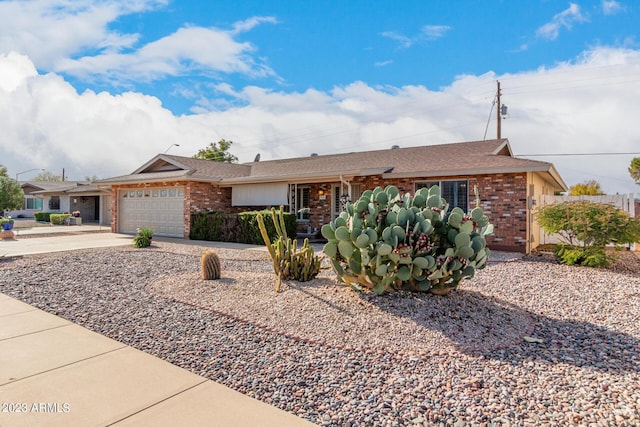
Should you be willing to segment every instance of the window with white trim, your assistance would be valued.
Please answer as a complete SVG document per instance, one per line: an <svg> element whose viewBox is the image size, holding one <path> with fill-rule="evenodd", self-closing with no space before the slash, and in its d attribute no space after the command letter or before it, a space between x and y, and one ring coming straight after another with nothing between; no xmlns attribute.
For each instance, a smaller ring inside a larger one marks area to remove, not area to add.
<svg viewBox="0 0 640 427"><path fill-rule="evenodd" d="M290 184L289 187L289 192L288 211L295 214L298 221L309 221L311 212L310 205L310 187L306 185Z"/></svg>
<svg viewBox="0 0 640 427"><path fill-rule="evenodd" d="M29 197L30 198L25 198L25 209L30 210L42 210L43 203L43 199L41 198Z"/></svg>
<svg viewBox="0 0 640 427"><path fill-rule="evenodd" d="M468 212L468 180L448 180L444 181L419 181L414 184L416 192L419 188L429 188L435 185L438 185L440 189L440 196L444 198L449 204L449 208L457 207L461 208L463 211Z"/></svg>

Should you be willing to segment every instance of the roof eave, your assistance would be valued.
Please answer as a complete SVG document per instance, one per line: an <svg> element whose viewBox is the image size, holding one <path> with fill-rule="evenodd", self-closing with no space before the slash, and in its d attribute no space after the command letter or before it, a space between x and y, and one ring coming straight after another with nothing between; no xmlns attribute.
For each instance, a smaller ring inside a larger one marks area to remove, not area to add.
<svg viewBox="0 0 640 427"><path fill-rule="evenodd" d="M551 164L549 169L548 171L549 173L558 184L562 191L568 191L568 187L569 188L560 175L553 164Z"/></svg>
<svg viewBox="0 0 640 427"><path fill-rule="evenodd" d="M121 185L154 182L166 182L189 181L220 182L221 178L217 177L206 177L194 175L195 170L185 170L183 174L171 176L162 176L150 177L142 173L109 179L101 180L96 183L96 185L105 186Z"/></svg>
<svg viewBox="0 0 640 427"><path fill-rule="evenodd" d="M401 173L388 173L382 174L383 178L407 178L430 177L453 176L459 176L463 175L467 176L472 175L480 175L506 173L544 172L549 172L549 165L541 165L534 167L528 167L524 166L520 167L483 168L463 169L453 169L430 171L420 171Z"/></svg>
<svg viewBox="0 0 640 427"><path fill-rule="evenodd" d="M289 182L312 183L334 181L339 181L341 176L344 179L351 179L356 176L362 176L381 175L393 169L393 167L384 167L382 168L376 168L338 172L333 172L321 174L315 173L302 173L277 176L266 176L225 178L221 182L221 186L227 186L245 184L279 182Z"/></svg>

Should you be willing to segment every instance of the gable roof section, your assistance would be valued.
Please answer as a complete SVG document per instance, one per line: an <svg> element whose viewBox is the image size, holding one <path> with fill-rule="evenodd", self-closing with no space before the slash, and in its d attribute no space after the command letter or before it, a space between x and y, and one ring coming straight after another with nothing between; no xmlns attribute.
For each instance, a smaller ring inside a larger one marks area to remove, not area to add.
<svg viewBox="0 0 640 427"><path fill-rule="evenodd" d="M131 174L99 181L99 184L110 184L186 180L217 182L224 186L255 183L278 182L316 182L337 180L341 176L345 177L379 175L388 178L428 177L530 172L549 173L559 188L567 188L551 163L514 157L507 139L491 140L346 153L234 164L161 154L153 158Z"/></svg>
<svg viewBox="0 0 640 427"><path fill-rule="evenodd" d="M32 190L30 194L36 194L41 195L65 193L74 189L86 187L89 183L88 181L31 181L22 184L23 189L27 186L38 188L37 189Z"/></svg>
<svg viewBox="0 0 640 427"><path fill-rule="evenodd" d="M250 166L242 164L232 164L172 155L160 154L155 157L130 174L97 181L98 184L113 184L166 181L187 180L218 182L226 178L242 176L246 175L250 173Z"/></svg>

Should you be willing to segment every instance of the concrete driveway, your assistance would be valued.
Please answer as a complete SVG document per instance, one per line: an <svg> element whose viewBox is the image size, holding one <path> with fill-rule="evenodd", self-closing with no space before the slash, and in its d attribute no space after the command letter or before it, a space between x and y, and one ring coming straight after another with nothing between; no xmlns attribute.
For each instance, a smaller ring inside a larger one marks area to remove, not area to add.
<svg viewBox="0 0 640 427"><path fill-rule="evenodd" d="M133 236L108 232L99 232L98 226L69 227L61 226L52 228L46 227L40 227L28 230L17 229L15 239L8 239L0 240L0 256L12 257L35 254L91 248L131 245ZM106 227L101 227L102 231Z"/></svg>

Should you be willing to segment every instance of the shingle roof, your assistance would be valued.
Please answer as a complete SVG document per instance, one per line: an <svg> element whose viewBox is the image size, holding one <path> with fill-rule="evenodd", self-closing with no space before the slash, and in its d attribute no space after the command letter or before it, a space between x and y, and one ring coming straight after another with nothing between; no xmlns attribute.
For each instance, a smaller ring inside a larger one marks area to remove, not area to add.
<svg viewBox="0 0 640 427"><path fill-rule="evenodd" d="M217 162L170 155L159 155L141 167L132 174L100 181L105 184L116 183L187 179L219 182L224 185L247 183L309 179L329 179L340 175L351 176L383 175L385 177L449 176L500 173L511 173L532 171L549 173L560 187L566 186L551 163L513 157L507 139L480 141L346 153L235 164Z"/></svg>
<svg viewBox="0 0 640 427"><path fill-rule="evenodd" d="M54 181L50 182L46 181L31 181L22 185L29 185L40 188L42 190L32 191L31 194L54 194L71 192L75 190L84 191L89 187L89 181Z"/></svg>
<svg viewBox="0 0 640 427"><path fill-rule="evenodd" d="M21 186L29 186L38 188L42 190L59 191L63 191L66 189L89 183L86 181L23 181L25 182L20 182Z"/></svg>

